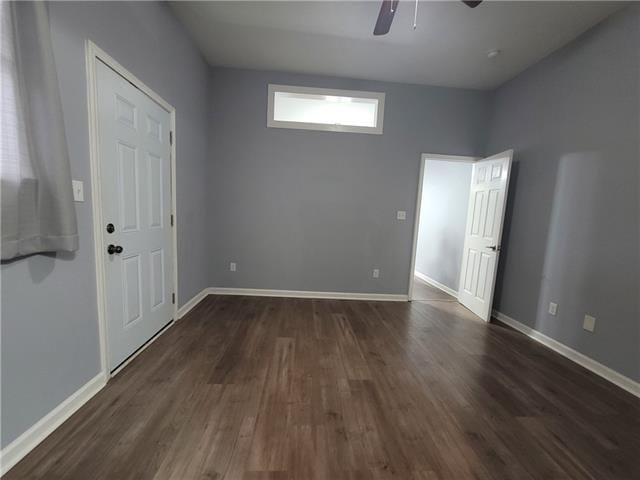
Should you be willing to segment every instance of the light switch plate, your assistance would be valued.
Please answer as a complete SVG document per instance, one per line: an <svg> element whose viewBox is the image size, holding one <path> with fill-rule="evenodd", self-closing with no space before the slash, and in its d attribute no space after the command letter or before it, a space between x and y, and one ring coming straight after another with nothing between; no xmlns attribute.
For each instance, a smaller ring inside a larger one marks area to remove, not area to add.
<svg viewBox="0 0 640 480"><path fill-rule="evenodd" d="M551 302L550 301L548 311L550 315L554 316L557 314L557 310L558 306L557 303Z"/></svg>
<svg viewBox="0 0 640 480"><path fill-rule="evenodd" d="M373 278L379 278L380 272L380 270L378 269L374 269L372 274Z"/></svg>
<svg viewBox="0 0 640 480"><path fill-rule="evenodd" d="M75 202L84 202L84 191L83 182L78 180L72 180L73 197Z"/></svg>
<svg viewBox="0 0 640 480"><path fill-rule="evenodd" d="M406 211L397 211L397 219L400 220L406 220Z"/></svg>
<svg viewBox="0 0 640 480"><path fill-rule="evenodd" d="M230 262L229 266L229 270L233 272L235 272L237 270L237 266L235 262Z"/></svg>
<svg viewBox="0 0 640 480"><path fill-rule="evenodd" d="M595 329L596 319L595 317L589 315L585 315L583 323L583 326L584 330L588 331L593 333Z"/></svg>

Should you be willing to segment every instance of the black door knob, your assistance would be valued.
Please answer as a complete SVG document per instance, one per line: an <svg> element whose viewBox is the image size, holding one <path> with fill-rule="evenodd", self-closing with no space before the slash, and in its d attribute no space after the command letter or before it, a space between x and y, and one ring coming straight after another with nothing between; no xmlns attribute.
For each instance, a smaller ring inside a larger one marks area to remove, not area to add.
<svg viewBox="0 0 640 480"><path fill-rule="evenodd" d="M118 245L118 246L111 244L107 246L107 253L111 255L115 253L119 254L122 253L123 249L123 247Z"/></svg>

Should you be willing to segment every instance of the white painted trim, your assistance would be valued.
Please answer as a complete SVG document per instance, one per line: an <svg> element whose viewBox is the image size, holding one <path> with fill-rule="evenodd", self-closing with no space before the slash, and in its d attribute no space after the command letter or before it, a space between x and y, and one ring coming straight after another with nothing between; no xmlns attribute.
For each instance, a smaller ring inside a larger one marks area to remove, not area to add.
<svg viewBox="0 0 640 480"><path fill-rule="evenodd" d="M235 288L211 287L205 290L206 294L219 295L231 295L250 296L273 297L296 298L327 299L358 300L373 301L394 301L403 302L408 300L407 296L402 294L355 293L316 291L277 290L267 289Z"/></svg>
<svg viewBox="0 0 640 480"><path fill-rule="evenodd" d="M452 162L469 163L473 163L479 160L482 157L464 156L455 155L433 154L423 153L421 156L422 161L431 160L436 160Z"/></svg>
<svg viewBox="0 0 640 480"><path fill-rule="evenodd" d="M410 301L413 297L414 283L414 275L416 260L418 238L420 221L421 207L423 192L423 183L426 160L423 155L420 161L417 193L415 213L413 237L412 244L410 264L409 280L407 296Z"/></svg>
<svg viewBox="0 0 640 480"><path fill-rule="evenodd" d="M101 198L100 177L97 164L98 153L97 104L96 100L97 93L96 84L95 59L97 55L93 43L88 41L85 48L86 60L87 94L90 160L91 186L91 197L93 225L95 267L96 271L96 285L101 367L104 374L108 376L108 351L105 314L106 304L104 296L104 263L99 252L104 251L104 244L102 238L102 228L98 229L97 225L104 225L101 207L92 199Z"/></svg>
<svg viewBox="0 0 640 480"><path fill-rule="evenodd" d="M179 308L178 313L178 319L181 319L188 313L206 297L209 293L210 288L205 288L184 304L183 306Z"/></svg>
<svg viewBox="0 0 640 480"><path fill-rule="evenodd" d="M434 154L422 153L420 163L415 213L413 238L411 254L409 278L409 286L407 296L410 301L413 297L414 281L414 277L417 249L420 216L423 190L423 186L427 159L435 160L450 161L470 163L477 161L479 157L452 155Z"/></svg>
<svg viewBox="0 0 640 480"><path fill-rule="evenodd" d="M449 287L422 273L415 270L414 275L423 281L440 290L450 295L456 299L458 298L458 292Z"/></svg>
<svg viewBox="0 0 640 480"><path fill-rule="evenodd" d="M350 133L383 134L383 130L385 103L385 93L381 92L358 91L295 86L288 85L268 84L267 113L267 127L272 128L281 128L337 132ZM359 98L378 99L378 108L376 114L376 127L369 127L312 123L281 121L274 119L274 95L276 91L281 92L316 95L333 96L343 96Z"/></svg>
<svg viewBox="0 0 640 480"><path fill-rule="evenodd" d="M493 310L493 317L561 355L630 393L640 398L640 383L619 373L587 356L544 334L496 310Z"/></svg>
<svg viewBox="0 0 640 480"><path fill-rule="evenodd" d="M101 372L56 407L21 435L5 447L0 453L0 475L4 475L16 464L55 430L74 413L105 386L106 382L106 376Z"/></svg>
<svg viewBox="0 0 640 480"><path fill-rule="evenodd" d="M365 293L322 292L316 291L297 291L262 289L235 288L215 287L210 287L204 289L192 298L181 307L178 312L178 319L182 319L186 315L203 300L209 295L224 295L249 296L295 298L334 299L365 300L378 301L408 301L405 295Z"/></svg>
<svg viewBox="0 0 640 480"><path fill-rule="evenodd" d="M102 229L104 225L101 204L101 189L98 144L96 61L101 61L107 65L145 94L169 113L172 135L170 164L171 170L171 201L174 224L172 235L173 271L173 290L176 296L176 301L173 307L173 319L178 319L178 290L177 217L176 182L176 111L172 106L100 48L88 39L85 45L88 117L89 129L91 184L95 264L100 347L101 368L106 376L110 377L108 362L108 341L106 315L105 280L104 257L101 253L105 250Z"/></svg>

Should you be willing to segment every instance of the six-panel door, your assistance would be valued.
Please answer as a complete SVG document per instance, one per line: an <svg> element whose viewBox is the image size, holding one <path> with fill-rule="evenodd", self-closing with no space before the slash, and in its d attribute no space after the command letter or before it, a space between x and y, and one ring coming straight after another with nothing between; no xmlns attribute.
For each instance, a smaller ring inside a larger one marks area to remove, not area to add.
<svg viewBox="0 0 640 480"><path fill-rule="evenodd" d="M172 320L173 266L170 217L171 213L170 128L170 114L151 99L102 62L97 62L98 121L100 185L104 225L103 236L105 251L97 253L105 256L105 287L109 367L112 371ZM123 248L121 253L109 253L106 248L110 245ZM109 222L115 226L113 233L108 233L106 226Z"/></svg>
<svg viewBox="0 0 640 480"><path fill-rule="evenodd" d="M501 240L503 222L512 152L510 151L476 162L473 167L462 264L458 296L461 303L486 321L490 318L496 272Z"/></svg>

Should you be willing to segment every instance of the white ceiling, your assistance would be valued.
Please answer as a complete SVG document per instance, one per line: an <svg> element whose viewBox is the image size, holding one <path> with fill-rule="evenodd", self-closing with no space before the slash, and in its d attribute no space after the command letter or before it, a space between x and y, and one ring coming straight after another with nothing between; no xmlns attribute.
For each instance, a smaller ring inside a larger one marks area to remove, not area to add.
<svg viewBox="0 0 640 480"><path fill-rule="evenodd" d="M171 2L171 7L188 29L209 63L213 65L307 73L397 82L486 89L496 87L563 45L619 8L622 4L611 2L486 2L473 10L458 1L436 2L420 1L418 12L418 28L413 30L414 1L401 0L390 33L385 36L374 37L372 32L380 7L380 1L350 2L322 1L296 1ZM490 49L500 49L502 54L490 60L486 54Z"/></svg>

